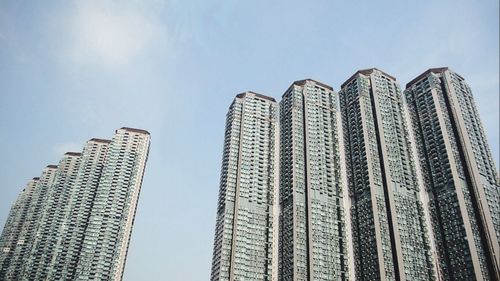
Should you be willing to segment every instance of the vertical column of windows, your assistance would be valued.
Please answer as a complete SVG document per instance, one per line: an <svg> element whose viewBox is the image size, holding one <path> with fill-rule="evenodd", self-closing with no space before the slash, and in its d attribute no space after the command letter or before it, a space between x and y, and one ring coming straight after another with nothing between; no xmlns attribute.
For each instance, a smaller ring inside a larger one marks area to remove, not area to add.
<svg viewBox="0 0 500 281"><path fill-rule="evenodd" d="M53 258L55 246L64 232L64 228L69 222L66 218L66 207L69 203L70 197L70 191L74 186L74 181L76 177L80 163L80 153L67 153L60 162L55 176L54 183L48 190L44 205L41 211L40 220L37 232L29 258L23 271L23 279L36 280L46 279L52 269L50 265Z"/></svg>
<svg viewBox="0 0 500 281"><path fill-rule="evenodd" d="M339 182L339 159L337 143L336 112L337 97L331 88L311 80L302 80L294 83L285 93L280 104L281 147L280 152L280 230L280 279L285 280L344 280L348 278L347 273L345 229L342 199L342 187Z"/></svg>
<svg viewBox="0 0 500 281"><path fill-rule="evenodd" d="M66 223L63 228L63 233L54 248L55 255L52 261L53 270L49 274L49 278L58 279L75 279L77 267L81 261L81 257L83 249L82 245L86 235L95 235L92 233L88 234L86 233L99 182L104 165L109 145L109 140L92 139L86 143L81 156L81 160L75 180L75 184L69 189L69 201L65 209L65 219ZM85 270L89 271L90 264L85 264Z"/></svg>
<svg viewBox="0 0 500 281"><path fill-rule="evenodd" d="M397 274L409 280L432 280L434 275L423 211L418 192L418 188L414 182L415 172L411 160L409 140L403 114L401 93L398 86L393 78L376 69L361 70L344 84L340 93L345 149L347 157L346 168L352 209L353 241L357 278L369 280L377 279L394 280Z"/></svg>
<svg viewBox="0 0 500 281"><path fill-rule="evenodd" d="M33 191L29 205L26 211L22 228L20 229L16 244L13 250L13 254L10 260L10 263L6 270L5 279L9 280L19 278L22 274L31 252L38 228L39 221L43 207L46 201L48 189L50 188L54 180L57 166L49 165L44 170L39 180L37 181Z"/></svg>
<svg viewBox="0 0 500 281"><path fill-rule="evenodd" d="M247 279L252 280L272 280L273 218L272 220L274 182L274 135L276 123L276 103L258 94L247 92L237 96L230 108L226 120L226 128L219 196L219 205L217 217L211 280Z"/></svg>
<svg viewBox="0 0 500 281"><path fill-rule="evenodd" d="M0 239L0 280L7 280L7 272L11 264L15 259L14 255L16 248L18 245L18 241L25 223L36 186L40 178L37 177L28 182L27 186L23 190L12 207L8 217Z"/></svg>
<svg viewBox="0 0 500 281"><path fill-rule="evenodd" d="M485 154L480 147L487 144L479 140L480 123L476 123L470 89L463 82L463 78L445 69L432 69L427 72L418 80L413 81L408 86L406 93L411 118L416 132L418 154L422 164L424 181L430 200L430 208L442 276L447 280L452 278L461 279L474 279L478 276L488 279L489 273L487 262L487 255L481 235L482 231L476 206L475 195L471 194L467 166L475 163L463 163L463 149L471 149L476 162L483 160ZM464 137L455 133L456 122L462 122L465 126L468 136L473 147L467 148L462 147L463 143L460 139ZM454 120L455 116L450 110L450 98L458 100L458 108L463 120ZM494 200L491 196L485 195L490 206ZM485 172L484 165L478 165L480 173ZM486 195L488 187L481 184L484 188ZM476 272L476 263L480 272ZM451 172L456 170L456 176ZM451 80L444 79L449 76Z"/></svg>
<svg viewBox="0 0 500 281"><path fill-rule="evenodd" d="M101 278L115 280L121 280L136 208L149 148L149 133L141 130L123 128L118 130L110 143L106 156L105 162L96 192L85 232L80 260L77 266L75 276L84 279Z"/></svg>

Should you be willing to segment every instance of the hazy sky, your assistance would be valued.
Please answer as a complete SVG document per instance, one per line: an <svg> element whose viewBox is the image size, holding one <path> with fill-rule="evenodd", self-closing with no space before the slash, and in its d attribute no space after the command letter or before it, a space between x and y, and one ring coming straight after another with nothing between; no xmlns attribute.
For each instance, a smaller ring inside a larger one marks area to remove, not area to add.
<svg viewBox="0 0 500 281"><path fill-rule="evenodd" d="M396 77L402 86L430 67L448 66L466 78L474 93L497 165L499 161L499 0L467 1L193 1L182 0L172 1L147 0L127 1L0 1L0 197L0 226L4 224L11 205L29 179L40 174L46 164L57 164L65 151L80 151L85 141L93 137L111 138L116 128L127 126L148 129L152 134L152 143L123 280L209 280L226 110L237 93L250 90L278 98L293 80L312 78L331 85L336 89L358 69L377 67Z"/></svg>

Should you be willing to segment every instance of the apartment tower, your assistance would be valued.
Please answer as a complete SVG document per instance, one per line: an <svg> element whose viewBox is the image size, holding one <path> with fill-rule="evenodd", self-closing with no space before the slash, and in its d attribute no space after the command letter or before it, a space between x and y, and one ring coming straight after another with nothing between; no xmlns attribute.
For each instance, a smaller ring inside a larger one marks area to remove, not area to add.
<svg viewBox="0 0 500 281"><path fill-rule="evenodd" d="M117 130L112 140L92 139L86 143L82 153L76 152L67 152L57 166L51 165L47 166L39 178L34 178L21 193L12 208L0 239L0 280L121 280L142 180L149 149L150 136L147 131L130 128L122 128Z"/></svg>
<svg viewBox="0 0 500 281"><path fill-rule="evenodd" d="M339 93L342 118L347 179L351 209L351 222L356 280L434 280L435 276L423 207L419 194L419 187L416 180L416 173L412 157L410 141L405 120L402 94L395 78L377 69L359 70L343 84Z"/></svg>
<svg viewBox="0 0 500 281"><path fill-rule="evenodd" d="M499 280L500 182L470 89L462 77L447 68L430 69L409 83L404 94L394 77L376 68L358 71L343 83L338 94L328 85L309 79L294 82L284 93L278 107L274 99L249 92L238 95L231 106L227 116L211 280L251 280L296 281L323 280L398 281Z"/></svg>
<svg viewBox="0 0 500 281"><path fill-rule="evenodd" d="M331 86L309 79L294 82L285 92L280 103L280 177L279 194L280 220L279 229L280 233L279 246L279 280L287 281L312 280L348 280L348 267L345 217L344 219L343 186L340 180L340 171L338 129L338 98Z"/></svg>
<svg viewBox="0 0 500 281"><path fill-rule="evenodd" d="M274 228L275 194L277 179L277 104L273 98L250 92L246 92L237 95L230 107L226 117L226 123L216 225L211 277L211 281L236 280L259 280L266 281L275 280L273 265L276 248Z"/></svg>
<svg viewBox="0 0 500 281"><path fill-rule="evenodd" d="M58 237L58 241L55 245L54 249L55 253L50 267L51 271L48 276L52 279L75 279L76 269L81 257L83 242L91 213L94 206L95 198L111 141L103 139L93 138L86 143L80 156L80 163L77 174L73 180L75 184L78 188L69 188L70 198L76 198L69 201L64 210L68 221L73 222L70 224L66 224L61 227L61 232Z"/></svg>
<svg viewBox="0 0 500 281"><path fill-rule="evenodd" d="M4 260L0 272L0 280L17 280L23 273L22 269L28 261L37 230L38 222L41 217L41 212L44 206L46 194L53 182L56 174L57 166L53 165L48 165L43 171L41 176L30 181L19 197L21 200L18 199L12 208L0 239L1 255L0 260ZM9 232L15 234L10 237Z"/></svg>
<svg viewBox="0 0 500 281"><path fill-rule="evenodd" d="M63 157L59 163L52 185L47 189L44 201L43 207L40 212L40 217L36 228L36 232L27 261L23 266L23 279L30 280L47 280L50 272L53 255L60 238L65 232L65 223L68 219L68 207L70 203L72 188L69 188L73 185L80 166L81 154L79 153L68 152Z"/></svg>
<svg viewBox="0 0 500 281"><path fill-rule="evenodd" d="M428 194L433 233L439 258L438 267L442 280L500 280L499 271L500 193L500 185L498 176L487 141L470 88L461 76L447 68L435 68L428 70L407 84L405 95L411 119L425 191Z"/></svg>
<svg viewBox="0 0 500 281"><path fill-rule="evenodd" d="M41 178L35 177L27 183L26 187L22 191L17 198L10 211L1 236L0 243L0 277L3 279L13 279L13 271L15 268L15 263L18 256L14 254L14 249L18 248L18 253L23 243L24 239L21 238L21 231L23 228L24 223L27 219L29 207L34 195L35 187Z"/></svg>

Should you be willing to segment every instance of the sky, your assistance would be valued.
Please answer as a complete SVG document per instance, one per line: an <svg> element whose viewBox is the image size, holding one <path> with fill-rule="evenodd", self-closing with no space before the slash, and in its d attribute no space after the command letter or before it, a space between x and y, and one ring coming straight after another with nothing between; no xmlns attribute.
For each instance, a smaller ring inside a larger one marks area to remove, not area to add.
<svg viewBox="0 0 500 281"><path fill-rule="evenodd" d="M186 1L135 0L113 1L13 1L0 0L0 187L0 225L4 225L11 205L28 180L39 175L47 164L56 164L66 151L81 151L85 142L93 137L111 138L115 129L125 126L145 129L151 132L152 140L123 280L209 280L226 111L235 95L248 90L279 98L293 81L309 77L333 86L335 90L358 69L377 67L396 77L403 88L409 81L429 68L447 66L463 76L472 88L497 167L499 162L499 0L466 1L462 0L437 1Z"/></svg>

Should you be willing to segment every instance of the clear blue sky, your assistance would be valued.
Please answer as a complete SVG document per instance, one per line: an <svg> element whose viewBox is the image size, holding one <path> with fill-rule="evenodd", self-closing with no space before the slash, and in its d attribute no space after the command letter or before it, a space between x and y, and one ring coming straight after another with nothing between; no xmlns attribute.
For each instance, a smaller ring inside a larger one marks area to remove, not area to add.
<svg viewBox="0 0 500 281"><path fill-rule="evenodd" d="M46 164L56 164L65 151L80 151L85 141L93 137L110 138L117 127L126 126L144 128L152 133L152 143L127 262L124 280L209 280L226 110L236 93L249 90L279 98L292 81L311 77L336 88L358 69L377 67L395 76L402 86L429 67L448 66L465 77L473 90L497 165L499 161L499 0L469 1L183 1L138 0L134 1L1 1L0 5L0 172L0 225L4 224L12 202L29 179L40 174Z"/></svg>

